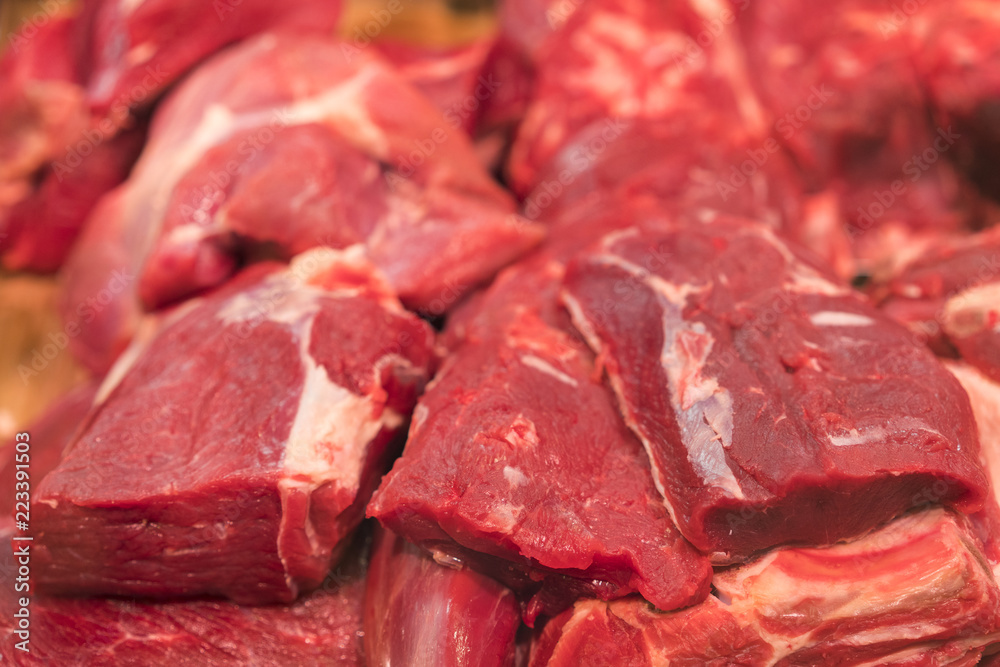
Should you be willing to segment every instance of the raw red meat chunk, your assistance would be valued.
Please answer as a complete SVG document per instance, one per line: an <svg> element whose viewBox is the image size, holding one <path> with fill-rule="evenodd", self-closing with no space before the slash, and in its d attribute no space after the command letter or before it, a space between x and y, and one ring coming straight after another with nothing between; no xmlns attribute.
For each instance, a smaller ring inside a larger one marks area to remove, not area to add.
<svg viewBox="0 0 1000 667"><path fill-rule="evenodd" d="M1000 575L1000 385L965 363L948 361L944 364L958 379L969 396L979 431L981 445L980 454L982 463L990 482L991 494L984 504L983 509L970 517L977 529L986 554L993 565L994 574Z"/></svg>
<svg viewBox="0 0 1000 667"><path fill-rule="evenodd" d="M317 34L328 34L335 30L341 17L342 0L294 0L278 3L261 0L220 0L216 2L193 0L84 0L84 19L87 23L87 41L82 56L90 65L87 89L88 102L100 113L114 112L119 107L141 108L150 104L166 89L188 71L219 50L242 39L270 30L280 30Z"/></svg>
<svg viewBox="0 0 1000 667"><path fill-rule="evenodd" d="M541 231L516 218L514 201L495 184L481 166L464 133L450 127L439 111L370 50L347 55L336 40L267 34L244 43L203 65L159 108L145 152L127 182L102 205L66 268L67 279L100 285L122 271L133 278L74 343L79 355L104 366L130 336L129 327L141 307L158 308L224 282L244 261L263 255L285 259L317 245L338 248L361 242L406 306L441 315L465 293L540 240ZM86 292L73 289L63 308L69 313L81 307Z"/></svg>
<svg viewBox="0 0 1000 667"><path fill-rule="evenodd" d="M548 623L532 644L531 667L626 665L634 667L670 664L806 667L862 665L975 665L985 645L999 639L1000 592L976 545L967 520L944 510L935 509L906 516L856 541L827 548L800 548L777 550L746 566L719 572L713 582L719 594L692 608L661 614L641 600L583 601Z"/></svg>
<svg viewBox="0 0 1000 667"><path fill-rule="evenodd" d="M9 551L3 552L0 581L4 588L0 598L0 654L4 663L24 667L74 665L81 667L144 667L169 664L178 667L242 667L248 665L336 665L340 667L365 667L362 624L366 550L361 544L352 545L342 564L324 582L320 588L289 605L246 607L226 601L193 600L156 603L115 599L58 599L35 595L31 597L28 653L14 647L22 639L11 624L18 607L14 587L16 582ZM4 533L4 543L9 542L10 533Z"/></svg>
<svg viewBox="0 0 1000 667"><path fill-rule="evenodd" d="M859 534L915 506L934 502L973 512L981 506L988 487L979 463L976 425L965 392L925 348L912 342L908 333L765 228L737 219L701 225L669 225L612 233L571 263L565 277L564 298L576 324L603 361L627 423L644 442L659 488L679 529L694 545L721 563L741 561L757 551L784 544L828 544Z"/></svg>
<svg viewBox="0 0 1000 667"><path fill-rule="evenodd" d="M922 4L917 12L896 15L897 22L901 16L915 38L917 68L930 99L936 122L942 126L953 126L963 139L949 156L993 199L1000 199L1000 180L996 168L996 157L1000 152L1000 41L996 38L1000 27L1000 14L992 3L980 0L934 1Z"/></svg>
<svg viewBox="0 0 1000 667"><path fill-rule="evenodd" d="M521 619L517 603L512 592L488 577L453 564L439 564L425 551L387 531L378 530L369 571L365 604L365 648L369 667L391 667L395 665L433 665L437 667L514 667L515 638Z"/></svg>
<svg viewBox="0 0 1000 667"><path fill-rule="evenodd" d="M830 230L833 237L847 235L865 271L875 270L894 246L883 234L892 228L906 234L918 230L960 230L968 224L976 206L976 194L960 180L949 158L965 140L948 123L938 127L929 122L928 101L914 62L912 31L927 5L915 3L917 15L900 9L902 4L880 0L836 0L819 4L785 0L735 1L748 66L762 102L771 118L770 135L791 151L813 191L827 190L836 194L844 227Z"/></svg>
<svg viewBox="0 0 1000 667"><path fill-rule="evenodd" d="M661 609L672 609L704 599L711 571L707 562L677 533L659 497L641 447L622 422L607 389L597 380L591 354L570 330L565 315L558 312L556 294L563 265L554 254L543 254L502 274L483 300L461 318L462 334L453 337L457 347L417 407L404 453L384 480L367 511L388 528L438 554L439 560L453 558L499 579L528 601L523 614L530 625L539 613L556 614L583 594L614 599L638 591Z"/></svg>
<svg viewBox="0 0 1000 667"><path fill-rule="evenodd" d="M222 290L176 311L152 340L127 352L102 386L97 407L59 465L39 485L32 500L32 525L36 541L33 575L40 588L50 593L139 595L152 597L218 595L246 603L288 602L321 583L348 535L363 517L364 506L395 449L395 441L431 371L433 332L424 322L403 310L388 286L355 250L318 250L299 256L287 270L275 272L275 264L259 264Z"/></svg>
<svg viewBox="0 0 1000 667"><path fill-rule="evenodd" d="M874 292L885 311L909 327L916 338L927 342L941 356L960 356L995 380L1000 381L1000 228L981 233L942 241L903 266L885 285L875 288Z"/></svg>
<svg viewBox="0 0 1000 667"><path fill-rule="evenodd" d="M103 194L124 180L139 152L145 134L141 122L123 128L104 126L89 114L84 99L83 80L86 64L80 61L73 49L80 37L80 24L72 17L59 15L48 18L29 38L15 33L0 62L0 264L7 269L53 271L60 266L93 206Z"/></svg>

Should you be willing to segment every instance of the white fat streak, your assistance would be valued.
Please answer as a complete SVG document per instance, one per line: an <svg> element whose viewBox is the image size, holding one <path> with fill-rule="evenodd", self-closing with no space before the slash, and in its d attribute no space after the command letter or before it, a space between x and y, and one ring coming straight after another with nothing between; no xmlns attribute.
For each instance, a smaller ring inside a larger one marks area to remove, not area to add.
<svg viewBox="0 0 1000 667"><path fill-rule="evenodd" d="M146 0L120 0L119 6L123 14L129 14L135 11Z"/></svg>
<svg viewBox="0 0 1000 667"><path fill-rule="evenodd" d="M302 287L291 289L282 280L265 282L259 289L239 293L227 301L219 310L215 317L224 325L232 325L246 322L265 321L290 325L294 325L312 319L319 310L321 304L319 298L328 294L316 288Z"/></svg>
<svg viewBox="0 0 1000 667"><path fill-rule="evenodd" d="M736 616L767 614L768 602L773 602L776 606L771 615L785 615L799 612L808 607L811 599L820 599L830 608L832 602L839 602L825 621L849 618L864 618L872 608L877 613L885 608L888 602L900 602L898 598L889 600L885 592L887 585L883 579L864 581L862 590L858 589L859 582L845 579L841 585L830 587L826 581L822 590L814 590L799 578L785 574L781 564L785 552L796 552L796 548L775 549L756 561L717 577L713 582L721 594L730 598L731 606ZM922 535L938 532L943 522L949 525L949 534L957 550L966 550L953 519L942 509L934 509L903 517L854 541L829 547L832 557L842 558L846 556L878 560L879 555ZM965 562L956 558L951 569L934 571L900 594L913 595L929 592L928 599L961 594L968 581ZM939 623L929 622L907 626L881 627L860 631L853 637L855 645L862 646L893 639L907 638L913 641L936 634L940 630ZM776 648L771 665L815 642L811 632L792 637L760 628L762 637ZM901 579L891 583L901 585Z"/></svg>
<svg viewBox="0 0 1000 667"><path fill-rule="evenodd" d="M988 314L994 311L1000 311L1000 282L992 282L970 288L950 298L945 304L943 314L943 328L948 334L958 337L964 337L976 334L988 327L990 318ZM992 330L1000 333L1000 325L996 325Z"/></svg>
<svg viewBox="0 0 1000 667"><path fill-rule="evenodd" d="M516 487L521 486L527 483L528 479L520 469L508 465L504 467L503 472L504 477L512 486Z"/></svg>
<svg viewBox="0 0 1000 667"><path fill-rule="evenodd" d="M902 417L892 419L885 425L880 424L864 426L828 436L831 445L838 447L864 445L881 442L888 437L902 431L919 431L945 438L942 434L919 419L912 417Z"/></svg>
<svg viewBox="0 0 1000 667"><path fill-rule="evenodd" d="M152 150L147 150L136 169L135 186L129 189L127 208L131 218L140 215L148 220L141 255L147 254L162 225L164 214L177 184L198 162L209 149L240 133L271 125L277 119L285 126L326 121L338 126L350 138L360 141L380 155L387 151L387 141L381 130L374 125L365 110L362 93L380 71L377 65L370 64L361 68L353 77L320 95L299 100L285 107L270 107L252 111L242 111L237 114L222 104L213 104L206 109L196 127L181 134L178 128L164 128L159 141L151 142ZM179 144L175 140L179 137L183 137Z"/></svg>
<svg viewBox="0 0 1000 667"><path fill-rule="evenodd" d="M647 455L653 475L653 481L674 524L679 525L677 509L673 505L667 492L662 469L658 465L652 442L648 439L627 409L622 405L621 414L627 426L639 439ZM597 353L602 349L601 341L586 317L579 302L564 290L561 298L570 315L572 320L577 329L587 341L589 346ZM618 398L620 404L624 404L624 389L621 376L609 373L608 378L613 390Z"/></svg>
<svg viewBox="0 0 1000 667"><path fill-rule="evenodd" d="M866 316L853 313L836 311L820 311L810 316L810 321L817 326L831 326L835 327L844 326L870 326L876 323L872 318Z"/></svg>
<svg viewBox="0 0 1000 667"><path fill-rule="evenodd" d="M690 294L704 291L708 287L689 284L675 285L618 256L602 255L597 259L601 264L617 266L648 285L659 294L664 305L664 343L660 361L666 371L671 395L690 462L705 484L722 488L732 497L743 498L744 494L725 459L725 449L732 445L733 422L732 399L729 391L721 387L716 378L705 376L701 373L714 342L702 323L686 323L680 314ZM686 351L685 340L701 342L704 348L701 357L691 358Z"/></svg>
<svg viewBox="0 0 1000 667"><path fill-rule="evenodd" d="M577 381L570 376L560 371L543 359L534 355L527 354L521 356L520 359L523 364L538 371L555 378L561 382L574 387L578 386Z"/></svg>
<svg viewBox="0 0 1000 667"><path fill-rule="evenodd" d="M308 353L314 316L301 324L303 331L299 343L305 377L298 407L284 452L282 477L278 484L283 506L292 490L300 491L307 496L325 484L332 483L343 489L356 490L370 443L382 428L397 428L404 423L404 416L375 403L371 396L361 396L331 381L326 370ZM305 530L314 553L319 551L315 529L307 515ZM287 514L283 509L279 535L292 527L286 525ZM286 578L290 587L294 586L286 564ZM285 554L279 553L282 563L287 563Z"/></svg>
<svg viewBox="0 0 1000 667"><path fill-rule="evenodd" d="M841 296L853 293L850 288L840 285L823 276L820 272L800 260L774 232L765 228L755 230L772 245L784 257L791 275L791 283L786 283L784 287L790 291L798 293L808 293L832 296Z"/></svg>

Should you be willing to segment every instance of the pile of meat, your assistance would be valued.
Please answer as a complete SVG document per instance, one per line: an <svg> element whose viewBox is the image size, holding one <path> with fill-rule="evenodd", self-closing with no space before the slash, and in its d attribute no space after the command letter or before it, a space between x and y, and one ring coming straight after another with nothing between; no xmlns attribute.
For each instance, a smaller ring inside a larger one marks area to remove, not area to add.
<svg viewBox="0 0 1000 667"><path fill-rule="evenodd" d="M30 633L16 620L18 560L0 559L2 659L18 665L175 665L788 666L1000 664L1000 444L1000 83L1000 14L991 0L832 0L507 0L496 37L446 51L332 35L342 16L337 1L84 0L71 15L35 17L0 61L0 260L6 268L60 272L65 344L94 375L30 430ZM15 486L14 452L5 448L4 485ZM369 24L391 22L399 6L390 2ZM26 532L3 518L6 538ZM19 368L26 383L45 369Z"/></svg>

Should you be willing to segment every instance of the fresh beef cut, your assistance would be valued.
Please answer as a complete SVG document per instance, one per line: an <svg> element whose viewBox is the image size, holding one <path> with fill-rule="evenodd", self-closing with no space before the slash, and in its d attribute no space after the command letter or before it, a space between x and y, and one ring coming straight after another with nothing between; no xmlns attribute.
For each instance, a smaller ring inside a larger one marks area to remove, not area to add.
<svg viewBox="0 0 1000 667"><path fill-rule="evenodd" d="M122 107L139 109L150 106L160 94L196 65L222 48L251 36L271 30L285 30L305 34L331 34L336 28L341 16L342 0L295 0L279 3L262 0L219 0L212 2L193 0L83 0L84 19L87 24L87 40L83 56L90 64L87 89L87 101L101 114L113 114Z"/></svg>
<svg viewBox="0 0 1000 667"><path fill-rule="evenodd" d="M73 48L79 37L79 26L73 16L57 15L38 28L31 39L15 34L0 63L0 263L4 268L16 270L52 271L60 267L86 218L99 197L125 179L139 152L145 134L141 122L106 132L86 108L82 83L84 63L79 63Z"/></svg>
<svg viewBox="0 0 1000 667"><path fill-rule="evenodd" d="M664 665L839 667L858 665L976 665L984 646L999 639L1000 591L984 563L966 519L939 508L906 516L851 543L825 548L794 548L773 551L754 563L717 573L713 582L719 594L692 608L661 614L637 597L608 603L586 599L552 620L536 635L531 654L531 667L626 665L633 667Z"/></svg>
<svg viewBox="0 0 1000 667"><path fill-rule="evenodd" d="M499 579L525 599L524 618L531 625L539 613L556 614L583 594L610 599L637 591L663 610L695 603L705 597L711 571L707 562L678 534L660 500L641 447L622 422L607 388L597 379L592 357L557 306L557 289L564 265L556 252L549 250L502 273L490 290L455 321L461 332L445 336L456 348L416 408L406 448L375 495L368 511L388 528L436 553L439 560L454 559Z"/></svg>
<svg viewBox="0 0 1000 667"><path fill-rule="evenodd" d="M379 530L376 536L369 571L365 601L364 632L365 650L369 667L391 667L397 665L432 665L436 667L514 667L515 639L520 623L519 608L512 592L488 577L451 563L438 563L425 551L385 530Z"/></svg>
<svg viewBox="0 0 1000 667"><path fill-rule="evenodd" d="M538 57L540 65L533 98L518 132L508 165L512 190L525 197L545 181L545 170L557 174L565 168L572 172L584 170L632 123L664 121L690 124L689 141L728 142L737 145L763 130L764 116L738 58L738 46L729 30L704 49L695 40L705 21L704 13L725 10L724 1L660 3L647 0L595 0L583 4L541 48ZM696 161L697 146L676 146ZM637 160L629 171L641 168L644 160Z"/></svg>
<svg viewBox="0 0 1000 667"><path fill-rule="evenodd" d="M838 198L844 226L832 232L851 241L862 270L874 271L890 252L881 234L889 227L902 233L922 230L945 231L963 230L976 209L975 192L964 185L947 157L969 139L948 124L937 127L930 122L925 91L914 64L911 33L917 18L899 8L903 4L881 0L837 0L819 5L788 0L730 0L737 10L737 23L744 41L747 66L762 102L772 120L770 135L793 153L812 190L829 190ZM913 3L917 16L927 8Z"/></svg>
<svg viewBox="0 0 1000 667"><path fill-rule="evenodd" d="M1000 42L996 37L1000 28L1000 14L995 5L987 0L960 0L952 3L937 0L925 4L913 14L908 26L915 39L917 71L930 99L936 122L943 126L952 126L965 140L956 145L954 153L949 155L993 200L1000 200L1000 180L995 165L995 158L1000 152Z"/></svg>
<svg viewBox="0 0 1000 667"><path fill-rule="evenodd" d="M917 505L938 502L969 512L980 508L988 488L978 460L977 430L968 400L958 384L925 348L912 342L907 332L767 229L744 220L720 219L708 224L670 224L612 233L573 261L567 269L563 295L575 323L602 360L627 423L641 439L650 458L657 484L676 523L685 537L719 563L741 561L760 550L784 544L828 544L859 534Z"/></svg>
<svg viewBox="0 0 1000 667"><path fill-rule="evenodd" d="M249 269L224 289L175 311L141 350L127 352L102 386L95 409L59 465L38 485L32 500L32 528L35 532L34 575L40 589L50 593L138 595L151 597L221 595L243 603L287 602L320 584L348 534L362 519L365 504L394 451L396 439L433 367L433 332L427 324L401 308L387 284L363 259L360 247L344 251L320 249L301 255L285 271L265 262Z"/></svg>
<svg viewBox="0 0 1000 667"><path fill-rule="evenodd" d="M883 285L873 287L873 295L878 299L883 310L909 327L916 338L925 342L941 356L960 356L994 379L1000 381L1000 227L977 234L939 241L936 245L904 265Z"/></svg>
<svg viewBox="0 0 1000 667"><path fill-rule="evenodd" d="M441 315L465 293L540 240L541 231L516 218L514 201L497 186L479 164L469 140L371 50L346 55L339 41L289 34L266 34L239 45L202 66L162 104L154 120L149 143L130 178L94 216L65 272L99 286L121 273L134 277L73 344L80 356L108 364L101 350L117 352L142 304L155 309L224 282L246 258L262 255L285 259L317 245L338 248L361 242L406 306ZM86 295L74 289L64 307L71 314Z"/></svg>
<svg viewBox="0 0 1000 667"><path fill-rule="evenodd" d="M970 517L977 529L986 554L993 566L994 573L1000 577L1000 385L966 363L948 360L945 364L949 371L959 380L969 397L979 430L981 447L980 452L982 463L990 482L991 493L981 510Z"/></svg>
<svg viewBox="0 0 1000 667"><path fill-rule="evenodd" d="M14 646L22 640L11 625L18 604L13 594L15 578L9 551L0 556L0 583L5 587L0 598L0 654L4 663L24 667L148 667L152 665L172 665L176 667L214 667L335 665L339 667L365 667L362 621L367 551L360 538L350 548L341 565L328 575L320 588L289 605L246 607L226 601L199 600L162 602L135 601L118 599L62 599L33 595L30 604L30 630L27 654Z"/></svg>

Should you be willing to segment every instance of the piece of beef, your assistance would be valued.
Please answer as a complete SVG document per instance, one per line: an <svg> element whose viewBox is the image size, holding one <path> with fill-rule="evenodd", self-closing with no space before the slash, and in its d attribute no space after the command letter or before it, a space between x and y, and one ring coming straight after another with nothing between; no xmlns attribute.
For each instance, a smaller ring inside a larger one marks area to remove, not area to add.
<svg viewBox="0 0 1000 667"><path fill-rule="evenodd" d="M505 82L492 80L484 71L485 63L493 47L494 39L480 39L457 47L443 48L423 47L399 41L379 40L373 44L395 67L402 77L412 84L442 112L449 127L473 134L483 106Z"/></svg>
<svg viewBox="0 0 1000 667"><path fill-rule="evenodd" d="M285 30L305 34L331 34L336 28L341 16L342 0L295 0L278 4L264 0L221 0L209 3L196 0L84 0L84 11L89 23L86 58L91 63L87 89L87 100L98 113L120 118L119 109L146 109L169 87L195 66L224 47L257 34L274 30Z"/></svg>
<svg viewBox="0 0 1000 667"><path fill-rule="evenodd" d="M158 308L225 281L249 255L264 253L286 258L315 246L342 247L362 242L406 306L440 315L465 293L539 240L541 231L517 221L514 202L485 174L464 134L449 127L441 114L370 49L347 57L336 40L285 34L260 36L218 56L198 69L158 110L146 150L131 177L92 225L100 228L82 238L66 270L100 287L119 271L136 277L73 343L80 357L109 363L102 351L114 351L112 340L129 340L128 324L136 319L141 301L147 308ZM64 307L71 312L81 307L83 294L76 289Z"/></svg>
<svg viewBox="0 0 1000 667"><path fill-rule="evenodd" d="M573 334L556 298L563 267L560 250L548 250L503 272L483 298L465 308L454 325L462 330L445 337L455 349L417 407L406 448L373 499L368 512L392 530L446 558L454 558L501 580L527 601L523 616L530 625L539 613L556 614L583 594L610 599L638 591L663 610L694 603L707 595L709 564L678 534L660 500L640 445L621 421L607 388L596 377L591 354ZM624 223L612 216L592 219L591 225L613 227ZM584 237L595 232L585 226L579 231Z"/></svg>
<svg viewBox="0 0 1000 667"><path fill-rule="evenodd" d="M713 581L719 595L688 609L660 614L642 600L584 601L548 623L534 639L531 667L619 665L640 666L669 665L838 667L852 665L974 665L985 645L999 637L1000 591L977 548L967 520L944 510L934 509L901 518L851 543L825 548L792 548L773 551L752 564L720 572Z"/></svg>
<svg viewBox="0 0 1000 667"><path fill-rule="evenodd" d="M124 179L139 153L145 132L140 122L122 130L101 125L86 110L79 62L72 48L79 26L74 16L58 15L50 18L29 38L18 34L11 37L11 46L0 60L0 265L11 270L53 271L60 266L97 199Z"/></svg>
<svg viewBox="0 0 1000 667"><path fill-rule="evenodd" d="M436 562L429 553L381 528L376 535L368 577L365 604L364 631L365 650L369 667L390 667L394 665L432 665L439 667L514 667L515 637L520 625L519 608L512 592L491 579L466 568Z"/></svg>
<svg viewBox="0 0 1000 667"><path fill-rule="evenodd" d="M980 435L980 457L989 480L991 493L982 510L970 516L984 546L984 552L993 564L994 572L1000 576L1000 385L966 363L949 361L944 364L959 381L969 397Z"/></svg>
<svg viewBox="0 0 1000 667"><path fill-rule="evenodd" d="M928 93L937 123L943 127L952 126L963 139L949 155L994 201L1000 199L1000 178L995 167L995 156L1000 153L1000 43L996 38L1000 25L1000 14L991 2L980 0L961 0L954 2L935 1L922 4L916 12L901 14L897 8L893 21L903 21L903 28L914 36L917 71Z"/></svg>
<svg viewBox="0 0 1000 667"><path fill-rule="evenodd" d="M29 434L27 457L16 457L15 446L4 446L0 452L0 484L11 491L4 498L0 498L0 530L12 521L15 501L28 502L30 489L44 478L61 460L63 450L70 441L91 408L98 386L96 382L88 382L70 391L58 399L36 420L23 430ZM29 479L17 481L17 470L27 470ZM28 466L18 469L18 464Z"/></svg>
<svg viewBox="0 0 1000 667"><path fill-rule="evenodd" d="M873 288L873 295L878 299L883 310L906 325L917 339L925 342L938 354L944 356L959 355L995 380L1000 380L1000 228L977 234L941 241L901 267L886 283Z"/></svg>
<svg viewBox="0 0 1000 667"><path fill-rule="evenodd" d="M362 540L355 540L341 565L325 579L321 587L291 604L255 607L240 606L228 601L195 600L158 603L117 599L61 599L34 595L29 603L30 621L28 653L15 648L21 640L12 624L18 605L13 564L7 549L0 558L0 613L0 654L4 663L24 667L60 666L65 667L147 667L151 665L173 665L177 667L222 667L308 665L336 665L340 667L364 667L366 663L362 643L362 621L367 550ZM3 543L10 543L7 532Z"/></svg>
<svg viewBox="0 0 1000 667"><path fill-rule="evenodd" d="M612 233L569 265L562 293L576 324L603 362L627 422L646 446L658 486L682 534L719 563L740 561L760 550L783 544L825 545L856 535L917 505L938 501L967 512L980 508L988 488L978 460L977 430L966 395L926 349L912 342L906 331L765 228L745 220L721 220L703 225L670 225Z"/></svg>
<svg viewBox="0 0 1000 667"><path fill-rule="evenodd" d="M668 121L690 127L689 139L738 145L748 139L756 140L766 121L739 58L738 45L731 31L725 31L705 47L696 42L709 12L725 10L725 3L712 0L704 3L594 0L577 9L558 32L546 41L539 54L540 69L534 95L511 152L508 168L512 189L524 198L543 182L546 170L558 175L564 167L579 173L622 133L622 127L634 123ZM614 136L605 136L610 121ZM696 153L688 145L686 154Z"/></svg>
<svg viewBox="0 0 1000 667"><path fill-rule="evenodd" d="M301 255L283 272L273 264L257 264L220 291L175 312L139 353L124 355L102 387L96 408L58 467L36 487L31 508L36 550L33 565L38 587L52 593L141 595L150 597L220 595L245 603L288 601L320 584L346 537L363 517L364 506L395 450L395 441L431 371L433 332L428 325L403 309L356 248L346 251L320 249Z"/></svg>
<svg viewBox="0 0 1000 667"><path fill-rule="evenodd" d="M973 191L963 185L946 155L957 150L956 142L968 141L947 125L936 127L928 120L927 101L911 57L910 25L895 26L899 5L885 0L838 0L818 6L787 0L730 0L739 10L738 17L749 68L762 101L774 121L773 136L792 152L813 191L831 190L838 196L845 226L836 232L850 240L863 270L876 269L887 253L877 229L948 231L962 229L977 207Z"/></svg>

